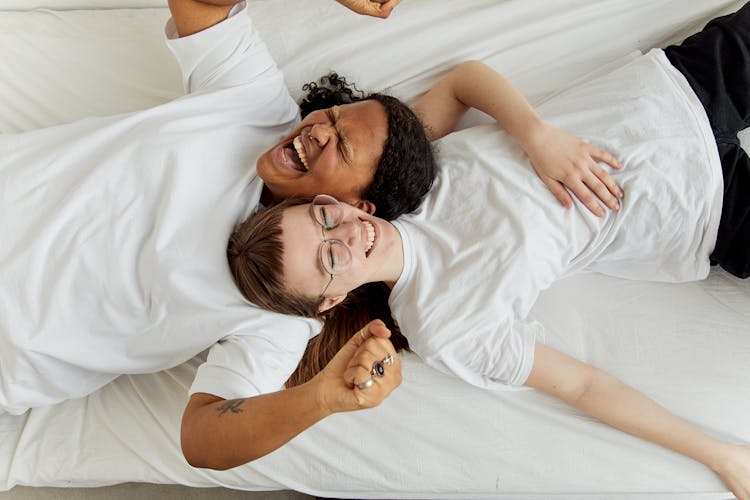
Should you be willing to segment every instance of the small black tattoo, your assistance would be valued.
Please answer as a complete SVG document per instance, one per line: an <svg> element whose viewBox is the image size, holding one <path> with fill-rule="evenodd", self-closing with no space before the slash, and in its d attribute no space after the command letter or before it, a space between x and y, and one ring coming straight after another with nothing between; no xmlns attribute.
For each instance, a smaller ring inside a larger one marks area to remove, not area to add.
<svg viewBox="0 0 750 500"><path fill-rule="evenodd" d="M244 411L239 407L245 402L245 399L236 399L234 400L230 400L226 401L218 407L217 411L222 415L227 414L225 413L229 412L236 414Z"/></svg>

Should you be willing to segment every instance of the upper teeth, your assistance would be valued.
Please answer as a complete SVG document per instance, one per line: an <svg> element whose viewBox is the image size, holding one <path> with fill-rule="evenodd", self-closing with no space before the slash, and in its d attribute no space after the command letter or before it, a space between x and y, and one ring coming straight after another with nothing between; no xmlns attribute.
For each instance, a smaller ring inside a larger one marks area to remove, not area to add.
<svg viewBox="0 0 750 500"><path fill-rule="evenodd" d="M363 221L367 233L366 252L370 250L373 246L375 238L375 231L373 225L367 221Z"/></svg>
<svg viewBox="0 0 750 500"><path fill-rule="evenodd" d="M309 167L302 143L301 136L297 136L293 141L293 145L302 163L306 170L309 170Z"/></svg>

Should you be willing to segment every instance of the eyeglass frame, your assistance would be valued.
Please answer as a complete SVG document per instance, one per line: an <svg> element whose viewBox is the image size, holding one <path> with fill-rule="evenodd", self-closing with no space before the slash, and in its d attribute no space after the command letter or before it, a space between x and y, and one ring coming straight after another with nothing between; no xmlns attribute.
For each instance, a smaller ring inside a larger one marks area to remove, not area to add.
<svg viewBox="0 0 750 500"><path fill-rule="evenodd" d="M351 266L351 261L352 255L351 250L345 242L334 238L326 238L325 230L330 230L336 228L342 221L336 222L330 227L318 220L313 211L317 199L324 197L334 201L337 208L343 213L343 209L340 202L333 196L325 194L317 194L312 200L309 206L309 213L313 221L320 226L323 240L320 245L318 251L321 268L331 277L319 296L321 299L325 298L325 294L332 282L335 275L348 271ZM329 242L332 244L340 244L345 248L349 256L349 262L345 269L335 273L328 270L324 263L323 256L324 246Z"/></svg>

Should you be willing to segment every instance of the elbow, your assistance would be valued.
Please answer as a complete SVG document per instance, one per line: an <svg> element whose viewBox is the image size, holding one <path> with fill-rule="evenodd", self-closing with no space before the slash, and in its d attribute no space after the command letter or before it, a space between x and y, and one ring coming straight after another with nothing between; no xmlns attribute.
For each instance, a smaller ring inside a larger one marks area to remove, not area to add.
<svg viewBox="0 0 750 500"><path fill-rule="evenodd" d="M217 464L212 463L207 457L198 439L192 434L186 431L186 424L183 422L180 441L182 453L186 461L191 467L198 468L205 468L217 470L224 470L216 467Z"/></svg>
<svg viewBox="0 0 750 500"><path fill-rule="evenodd" d="M191 431L190 425L183 422L180 441L182 454L186 461L191 467L221 471L228 470L252 461L263 456L253 454L249 447L236 448L232 447L227 448L220 445L220 439L213 439L211 433L204 430L197 432Z"/></svg>
<svg viewBox="0 0 750 500"><path fill-rule="evenodd" d="M613 386L621 384L621 382L613 376L597 368L590 367L586 375L569 395L567 402L572 406L588 413L593 400L594 404L600 396L608 391Z"/></svg>
<svg viewBox="0 0 750 500"><path fill-rule="evenodd" d="M180 434L180 442L182 454L186 461L191 467L218 470L226 470L232 467L222 460L221 454L216 454L216 441L208 439L210 432L206 432L206 429L200 429L198 424L194 415L190 417L184 414L182 422Z"/></svg>
<svg viewBox="0 0 750 500"><path fill-rule="evenodd" d="M220 471L225 471L253 460L253 459L242 461L236 461L233 457L208 449L200 444L195 442L189 438L182 437L181 442L182 453L187 463L193 468L208 469Z"/></svg>
<svg viewBox="0 0 750 500"><path fill-rule="evenodd" d="M467 60L463 62L456 67L457 70L463 72L468 73L469 76L476 76L479 72L483 71L488 68L487 64L479 60L475 60Z"/></svg>

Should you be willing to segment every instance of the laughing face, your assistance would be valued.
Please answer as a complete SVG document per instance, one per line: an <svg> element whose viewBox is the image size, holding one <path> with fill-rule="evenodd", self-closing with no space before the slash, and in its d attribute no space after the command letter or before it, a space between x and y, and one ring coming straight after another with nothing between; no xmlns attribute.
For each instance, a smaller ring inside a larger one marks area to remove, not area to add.
<svg viewBox="0 0 750 500"><path fill-rule="evenodd" d="M284 281L288 289L304 297L319 297L322 291L326 290L323 310L331 307L345 298L346 294L363 284L378 281L395 282L400 275L403 263L401 239L397 229L392 224L349 205L342 203L343 212L340 222L334 228L322 230L321 226L311 217L309 204L295 206L285 209L281 223L284 253L282 258ZM329 257L320 253L324 235L327 240L335 239L345 244L351 252L351 264L348 270L333 277L327 272L321 259Z"/></svg>
<svg viewBox="0 0 750 500"><path fill-rule="evenodd" d="M312 112L300 123L290 135L261 156L257 163L257 171L269 190L274 203L290 197L309 197L319 193L328 193L343 201L355 205L360 204L362 194L372 181L380 159L388 133L387 115L382 105L373 99Z"/></svg>

